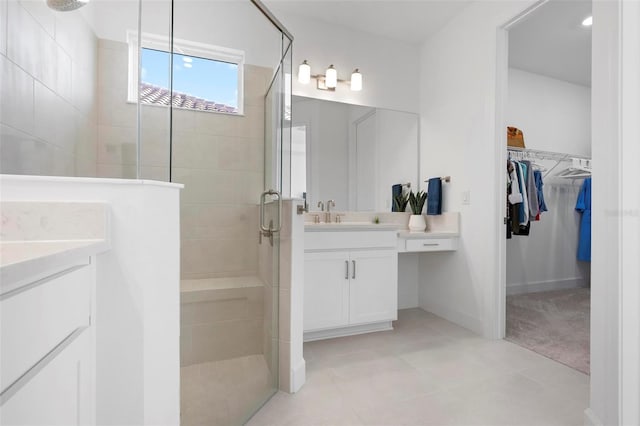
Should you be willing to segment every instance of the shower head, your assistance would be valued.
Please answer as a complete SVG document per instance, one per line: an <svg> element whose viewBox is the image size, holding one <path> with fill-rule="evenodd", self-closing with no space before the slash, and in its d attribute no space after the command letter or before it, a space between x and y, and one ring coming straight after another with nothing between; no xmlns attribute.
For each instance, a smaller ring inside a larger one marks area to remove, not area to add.
<svg viewBox="0 0 640 426"><path fill-rule="evenodd" d="M46 0L47 5L52 9L58 11L66 12L67 11L72 11L77 9L87 4L90 0Z"/></svg>

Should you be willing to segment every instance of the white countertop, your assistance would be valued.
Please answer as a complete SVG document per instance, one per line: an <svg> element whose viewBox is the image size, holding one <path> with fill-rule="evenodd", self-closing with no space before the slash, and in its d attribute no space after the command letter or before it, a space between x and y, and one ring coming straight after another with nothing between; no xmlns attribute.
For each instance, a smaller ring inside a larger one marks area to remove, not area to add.
<svg viewBox="0 0 640 426"><path fill-rule="evenodd" d="M305 223L305 231L317 232L326 231L391 231L396 230L398 238L402 239L457 238L460 236L458 232L451 232L441 231L433 232L429 231L425 232L411 232L405 228L402 230L400 225L396 223L385 223L377 224L365 222L343 222L341 223Z"/></svg>
<svg viewBox="0 0 640 426"><path fill-rule="evenodd" d="M397 230L399 225L397 224L378 224L366 222L344 222L340 223L305 223L305 231L351 231L355 230L372 231L388 231Z"/></svg>
<svg viewBox="0 0 640 426"><path fill-rule="evenodd" d="M459 238L459 233L455 232L412 232L405 230L398 232L398 237L402 239L410 239L447 238Z"/></svg>
<svg viewBox="0 0 640 426"><path fill-rule="evenodd" d="M74 262L79 262L88 257L105 251L110 248L109 241L102 239L96 240L63 240L41 241L0 241L0 293L4 293L26 278L38 276L44 272L52 271L69 265Z"/></svg>

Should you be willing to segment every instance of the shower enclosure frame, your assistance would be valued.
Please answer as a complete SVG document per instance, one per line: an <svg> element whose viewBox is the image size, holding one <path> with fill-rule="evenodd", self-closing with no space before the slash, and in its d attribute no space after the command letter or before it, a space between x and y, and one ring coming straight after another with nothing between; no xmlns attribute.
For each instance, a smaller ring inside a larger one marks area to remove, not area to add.
<svg viewBox="0 0 640 426"><path fill-rule="evenodd" d="M286 117L285 110L291 106L291 63L293 36L267 8L260 0L248 0L260 12L279 34L280 42L280 58L272 65L274 70L264 95L264 122L263 141L264 157L263 192L262 200L255 199L256 205L260 201L276 201L261 205L258 230L264 236L258 249L260 253L268 252L265 262L271 265L267 268L271 276L265 279L264 294L266 304L271 304L271 318L265 312L264 323L267 331L263 337L265 349L263 353L270 370L269 392L265 391L262 400L248 400L246 407L242 408L242 421L246 422L250 418L277 392L280 386L280 368L283 374L289 370L289 366L280 365L280 343L279 338L281 325L279 320L280 294L280 239L278 223L282 220L282 196L289 197L289 188L283 188L283 173L290 173L285 168L289 163L286 158L291 142L290 130L285 125ZM178 53L174 44L176 30L175 13L180 4L172 0L164 4L167 8L164 16L170 24L167 31L169 52L168 67L168 85L169 93L174 93L174 53ZM138 89L137 116L137 165L136 173L139 180L144 178L144 170L141 166L145 148L143 144L143 105L140 99L141 91ZM166 117L169 123L167 170L166 176L169 182L174 182L174 132L174 104L170 101ZM142 56L143 10L144 0L139 0L138 31L138 83L142 81ZM270 219L277 225L273 227L268 226ZM266 224L262 222L266 209ZM258 243L258 236L256 231L256 246ZM269 115L271 120L267 121Z"/></svg>

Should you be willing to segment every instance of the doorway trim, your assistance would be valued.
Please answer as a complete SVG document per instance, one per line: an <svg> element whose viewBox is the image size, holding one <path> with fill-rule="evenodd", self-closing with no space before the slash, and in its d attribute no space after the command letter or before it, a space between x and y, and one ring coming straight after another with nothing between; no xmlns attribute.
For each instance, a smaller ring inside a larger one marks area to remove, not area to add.
<svg viewBox="0 0 640 426"><path fill-rule="evenodd" d="M498 166L506 164L507 159L506 122L506 107L508 95L508 52L509 48L508 41L508 34L510 29L540 7L550 0L539 0L501 26L497 28L496 47L496 100L495 129L496 133L494 149L495 157L501 159ZM505 338L506 318L506 248L505 229L504 225L498 226L497 241L497 253L495 267L495 275L498 279L493 291L493 299L487 301L494 318L490 323L489 337L500 339ZM506 174L497 172L494 187L498 192L496 199L498 203L497 210L505 217L506 193L500 189L506 187Z"/></svg>

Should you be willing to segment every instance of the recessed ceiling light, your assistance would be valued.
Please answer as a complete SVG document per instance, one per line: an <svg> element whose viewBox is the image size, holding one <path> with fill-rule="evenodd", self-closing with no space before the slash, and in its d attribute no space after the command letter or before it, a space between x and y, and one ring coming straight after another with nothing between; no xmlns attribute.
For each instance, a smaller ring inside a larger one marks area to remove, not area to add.
<svg viewBox="0 0 640 426"><path fill-rule="evenodd" d="M582 21L582 25L586 27L592 26L593 22L593 17L591 16L589 16Z"/></svg>

